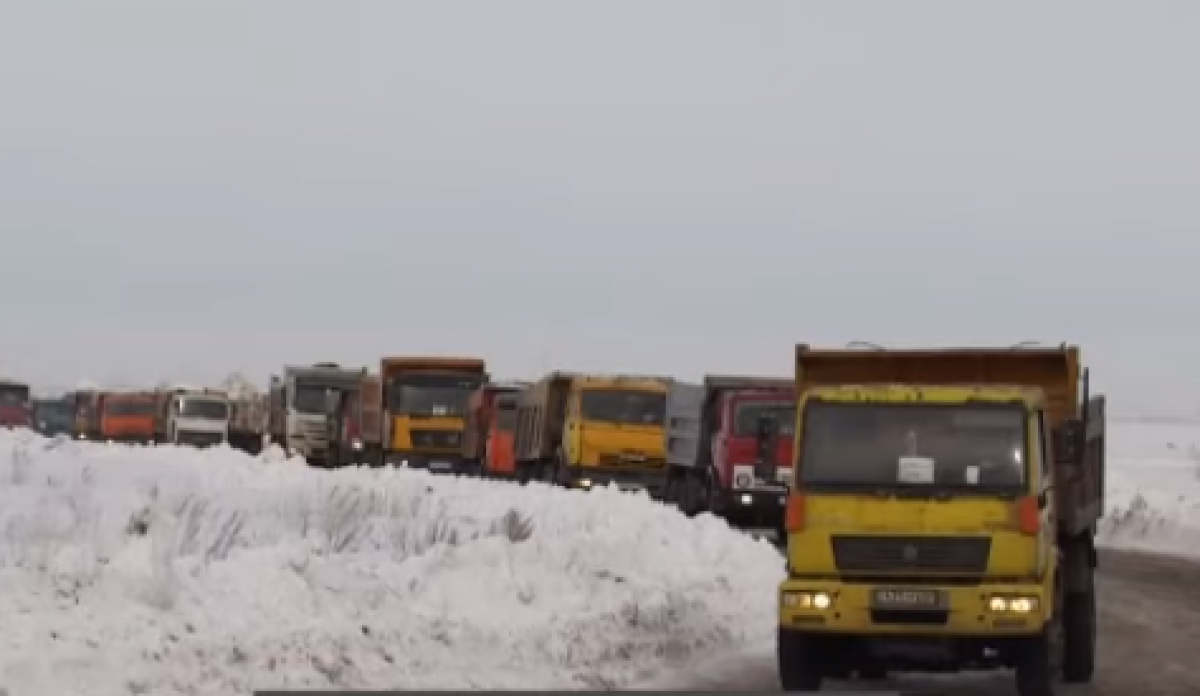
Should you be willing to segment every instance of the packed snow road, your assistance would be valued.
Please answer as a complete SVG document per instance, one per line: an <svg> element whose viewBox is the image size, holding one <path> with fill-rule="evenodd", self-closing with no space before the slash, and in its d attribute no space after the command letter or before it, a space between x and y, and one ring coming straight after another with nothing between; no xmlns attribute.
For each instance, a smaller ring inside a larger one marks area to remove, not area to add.
<svg viewBox="0 0 1200 696"><path fill-rule="evenodd" d="M1141 552L1108 550L1102 552L1099 580L1099 621L1098 670L1093 685L1064 689L1064 696L1193 696L1200 692L1200 660L1196 654L1200 641L1200 561ZM760 645L755 651L708 665L699 672L660 680L647 686L670 689L719 692L779 691L773 645ZM893 689L907 695L934 696L1012 696L1013 690L1010 672L992 672L949 677L904 676L891 681L870 684L869 690ZM862 689L862 683L834 682L824 689L832 692Z"/></svg>

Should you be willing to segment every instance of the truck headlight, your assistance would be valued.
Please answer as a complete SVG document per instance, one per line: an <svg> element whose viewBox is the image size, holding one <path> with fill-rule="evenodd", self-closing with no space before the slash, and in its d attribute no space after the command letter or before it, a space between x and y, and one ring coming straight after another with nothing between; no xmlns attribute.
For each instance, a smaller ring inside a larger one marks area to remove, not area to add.
<svg viewBox="0 0 1200 696"><path fill-rule="evenodd" d="M997 595L989 598L987 605L989 611L997 613L1007 613L1026 614L1035 611L1039 606L1039 601L1036 596L1008 595Z"/></svg>
<svg viewBox="0 0 1200 696"><path fill-rule="evenodd" d="M783 593L782 602L785 607L793 608L825 610L831 607L833 603L833 599L832 595L826 592L818 591L788 591Z"/></svg>
<svg viewBox="0 0 1200 696"><path fill-rule="evenodd" d="M356 450L360 450L363 448L363 444L361 440L356 439L352 441L352 448Z"/></svg>

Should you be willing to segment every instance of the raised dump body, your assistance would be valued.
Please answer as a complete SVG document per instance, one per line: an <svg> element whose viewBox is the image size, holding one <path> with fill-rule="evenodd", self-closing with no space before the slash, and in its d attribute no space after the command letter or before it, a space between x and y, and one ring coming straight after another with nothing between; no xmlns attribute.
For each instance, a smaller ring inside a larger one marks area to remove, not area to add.
<svg viewBox="0 0 1200 696"><path fill-rule="evenodd" d="M481 475L491 478L514 478L515 472L514 433L518 400L521 393L531 385L527 383L491 383L475 391L469 400L467 420L462 449L464 461Z"/></svg>
<svg viewBox="0 0 1200 696"><path fill-rule="evenodd" d="M437 473L467 473L462 454L462 442L469 396L489 380L485 361L479 358L446 356L442 357L409 356L385 358L380 362L383 394L382 440L385 461L394 465L425 469Z"/></svg>
<svg viewBox="0 0 1200 696"><path fill-rule="evenodd" d="M776 533L781 529L786 488L791 472L795 404L794 379L729 375L707 375L701 384L673 382L668 393L665 437L668 474L665 498L689 514L708 512L722 516L737 526Z"/></svg>
<svg viewBox="0 0 1200 696"><path fill-rule="evenodd" d="M559 371L550 374L522 393L518 405L514 448L518 479L541 480L582 488L615 483L622 489L642 489L660 498L665 480L664 420L669 379L649 376L589 375Z"/></svg>
<svg viewBox="0 0 1200 696"><path fill-rule="evenodd" d="M1070 683L1090 682L1095 660L1095 533L1103 508L1105 400L1089 396L1078 348L887 350L816 350L801 344L796 349L796 469L786 512L788 579L780 586L779 668L784 690L817 690L824 678L853 672L877 677L889 670L948 671L1013 667L1019 696L1052 696L1055 692L1055 663L1061 663L1061 676Z"/></svg>

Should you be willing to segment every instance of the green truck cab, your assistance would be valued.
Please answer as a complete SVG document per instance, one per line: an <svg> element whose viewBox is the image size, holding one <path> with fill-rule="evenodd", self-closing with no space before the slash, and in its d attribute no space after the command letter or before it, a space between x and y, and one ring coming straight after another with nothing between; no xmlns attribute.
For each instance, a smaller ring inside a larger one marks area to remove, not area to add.
<svg viewBox="0 0 1200 696"><path fill-rule="evenodd" d="M826 678L881 678L891 671L1014 670L1017 696L1054 696L1058 682L1090 682L1094 669L1096 624L1094 536L1103 510L1104 397L1089 397L1078 349L815 350L800 344L796 354L797 403L796 464L786 512L788 576L779 588L778 667L783 688L790 691L819 690Z"/></svg>

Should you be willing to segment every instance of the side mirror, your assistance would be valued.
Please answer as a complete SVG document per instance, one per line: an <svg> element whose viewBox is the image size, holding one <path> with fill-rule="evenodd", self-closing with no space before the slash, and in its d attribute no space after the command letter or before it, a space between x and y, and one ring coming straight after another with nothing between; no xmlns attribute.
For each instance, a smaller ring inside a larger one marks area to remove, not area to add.
<svg viewBox="0 0 1200 696"><path fill-rule="evenodd" d="M1052 441L1054 459L1061 462L1078 464L1082 462L1085 443L1085 436L1084 425L1082 421L1073 419L1068 421L1054 431Z"/></svg>

